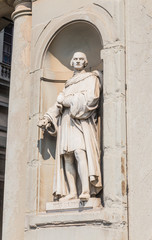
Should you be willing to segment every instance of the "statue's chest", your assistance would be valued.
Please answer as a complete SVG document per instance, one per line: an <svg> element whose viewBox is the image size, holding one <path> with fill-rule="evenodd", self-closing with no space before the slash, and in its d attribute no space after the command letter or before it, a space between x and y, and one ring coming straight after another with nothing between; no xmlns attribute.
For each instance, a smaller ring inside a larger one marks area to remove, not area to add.
<svg viewBox="0 0 152 240"><path fill-rule="evenodd" d="M86 81L84 80L82 81L80 81L76 83L72 84L65 88L65 95L67 96L68 95L77 93L82 92L87 90Z"/></svg>

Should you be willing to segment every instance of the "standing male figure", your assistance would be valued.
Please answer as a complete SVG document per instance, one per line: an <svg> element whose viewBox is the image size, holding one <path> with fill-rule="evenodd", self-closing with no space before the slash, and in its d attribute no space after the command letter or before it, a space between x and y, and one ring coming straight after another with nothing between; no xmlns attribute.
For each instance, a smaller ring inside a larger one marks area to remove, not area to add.
<svg viewBox="0 0 152 240"><path fill-rule="evenodd" d="M54 195L59 197L60 201L64 201L74 199L78 197L78 192L82 189L78 199L84 200L88 200L90 196L94 196L99 193L102 188L101 180L100 161L100 156L99 143L97 137L97 110L99 103L101 84L99 76L96 71L94 72L87 72L84 70L88 62L85 54L81 52L75 52L71 61L71 65L74 69L74 73L72 78L66 81L63 91L60 93L54 106L49 109L45 114L43 118L39 121L38 126L48 131L52 135L57 135L56 159L53 192ZM77 172L80 178L81 186L77 184Z"/></svg>

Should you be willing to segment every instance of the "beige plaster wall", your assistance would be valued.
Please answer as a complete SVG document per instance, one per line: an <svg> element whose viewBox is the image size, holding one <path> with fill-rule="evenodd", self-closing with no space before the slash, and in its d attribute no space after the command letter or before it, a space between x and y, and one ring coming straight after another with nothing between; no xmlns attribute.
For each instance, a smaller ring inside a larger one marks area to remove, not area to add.
<svg viewBox="0 0 152 240"><path fill-rule="evenodd" d="M151 147L152 139L152 92L151 94L152 88L152 5L151 0L126 0L126 43L127 63L126 67L127 85L127 124L128 132L127 130L128 152L128 170L129 192L129 240L152 240L152 229L151 225L152 221L152 145Z"/></svg>

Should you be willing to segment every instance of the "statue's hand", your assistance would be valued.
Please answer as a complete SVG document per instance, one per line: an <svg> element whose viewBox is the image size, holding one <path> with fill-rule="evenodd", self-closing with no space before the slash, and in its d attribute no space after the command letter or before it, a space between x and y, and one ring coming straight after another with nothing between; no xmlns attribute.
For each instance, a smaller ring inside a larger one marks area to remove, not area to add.
<svg viewBox="0 0 152 240"><path fill-rule="evenodd" d="M63 101L63 106L66 107L70 107L72 100L73 95L69 95L65 97Z"/></svg>
<svg viewBox="0 0 152 240"><path fill-rule="evenodd" d="M64 99L64 93L62 91L57 98L57 102L60 104L62 104L62 103Z"/></svg>
<svg viewBox="0 0 152 240"><path fill-rule="evenodd" d="M49 123L49 119L45 118L43 118L39 120L37 126L43 129L46 129L46 127Z"/></svg>

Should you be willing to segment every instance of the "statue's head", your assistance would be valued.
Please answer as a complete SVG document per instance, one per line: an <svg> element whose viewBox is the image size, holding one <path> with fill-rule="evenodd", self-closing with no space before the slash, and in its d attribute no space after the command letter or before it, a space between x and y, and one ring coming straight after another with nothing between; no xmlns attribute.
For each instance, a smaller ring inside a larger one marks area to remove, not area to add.
<svg viewBox="0 0 152 240"><path fill-rule="evenodd" d="M88 62L87 58L85 54L86 53L80 52L75 52L71 60L70 64L73 68L74 67L75 70L80 71L82 70L87 66Z"/></svg>

